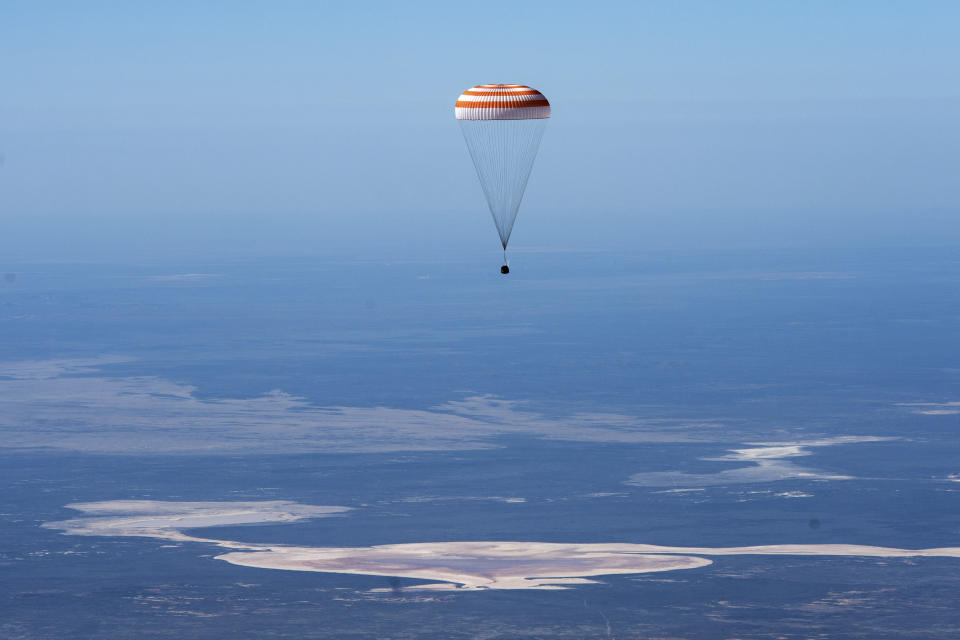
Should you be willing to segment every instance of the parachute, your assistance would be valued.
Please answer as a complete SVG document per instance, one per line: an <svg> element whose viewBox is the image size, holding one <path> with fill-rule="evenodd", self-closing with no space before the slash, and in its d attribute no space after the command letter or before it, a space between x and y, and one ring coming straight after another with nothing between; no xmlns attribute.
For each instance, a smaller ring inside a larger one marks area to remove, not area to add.
<svg viewBox="0 0 960 640"><path fill-rule="evenodd" d="M500 273L509 273L506 257L506 250L546 124L551 114L549 103L542 93L525 85L507 84L487 84L476 86L462 93L456 102L455 113L475 167L504 250L504 264Z"/></svg>

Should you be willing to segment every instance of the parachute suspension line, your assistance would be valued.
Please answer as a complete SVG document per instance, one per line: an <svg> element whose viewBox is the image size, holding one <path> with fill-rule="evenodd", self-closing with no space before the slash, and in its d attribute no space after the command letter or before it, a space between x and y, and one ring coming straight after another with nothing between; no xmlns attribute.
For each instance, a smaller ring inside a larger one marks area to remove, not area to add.
<svg viewBox="0 0 960 640"><path fill-rule="evenodd" d="M476 170L504 249L506 249L510 237L547 121L543 118L522 120L460 120L461 129Z"/></svg>

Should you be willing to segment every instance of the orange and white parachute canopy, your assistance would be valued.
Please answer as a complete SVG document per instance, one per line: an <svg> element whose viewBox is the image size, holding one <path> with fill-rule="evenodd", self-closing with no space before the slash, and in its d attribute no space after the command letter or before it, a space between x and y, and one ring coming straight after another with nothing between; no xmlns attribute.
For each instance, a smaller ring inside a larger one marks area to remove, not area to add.
<svg viewBox="0 0 960 640"><path fill-rule="evenodd" d="M525 85L509 84L486 84L476 86L464 92L458 97L455 107L455 116L457 120L512 120L543 119L551 117L550 104L542 93Z"/></svg>

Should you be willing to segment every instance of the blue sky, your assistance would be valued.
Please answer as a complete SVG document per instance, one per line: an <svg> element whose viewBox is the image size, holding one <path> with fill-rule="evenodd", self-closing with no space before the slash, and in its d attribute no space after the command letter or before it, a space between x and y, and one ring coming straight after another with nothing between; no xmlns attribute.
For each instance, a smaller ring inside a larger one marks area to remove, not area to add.
<svg viewBox="0 0 960 640"><path fill-rule="evenodd" d="M0 20L0 179L1 251L18 259L206 249L229 253L301 251L416 254L453 247L495 252L499 243L451 111L457 94L474 83L527 83L546 93L555 108L513 237L512 248L670 248L960 243L960 39L960 5L952 2L523 2L445 3L311 2L8 2Z"/></svg>

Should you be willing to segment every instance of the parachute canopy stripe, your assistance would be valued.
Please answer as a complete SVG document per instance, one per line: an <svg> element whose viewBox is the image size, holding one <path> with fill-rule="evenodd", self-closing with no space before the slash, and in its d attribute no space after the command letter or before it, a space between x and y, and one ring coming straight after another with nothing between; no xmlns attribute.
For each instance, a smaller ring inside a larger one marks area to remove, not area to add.
<svg viewBox="0 0 960 640"><path fill-rule="evenodd" d="M516 107L549 107L549 101L545 100L539 100L522 102L506 101L498 101L482 102L478 103L466 101L462 102L458 101L455 106L461 108L493 108Z"/></svg>
<svg viewBox="0 0 960 640"><path fill-rule="evenodd" d="M488 91L480 91L468 90L461 94L463 96L527 96L525 95L539 96L543 95L539 91L533 90L501 91L492 90Z"/></svg>
<svg viewBox="0 0 960 640"><path fill-rule="evenodd" d="M510 102L521 103L540 101L546 101L543 95L538 92L534 92L529 94L501 95L488 94L482 95L473 95L463 94L458 98L458 102L485 103L506 103Z"/></svg>
<svg viewBox="0 0 960 640"><path fill-rule="evenodd" d="M489 84L475 86L462 93L455 104L455 117L459 120L508 120L541 119L550 117L550 104L542 93L525 85L507 84Z"/></svg>

